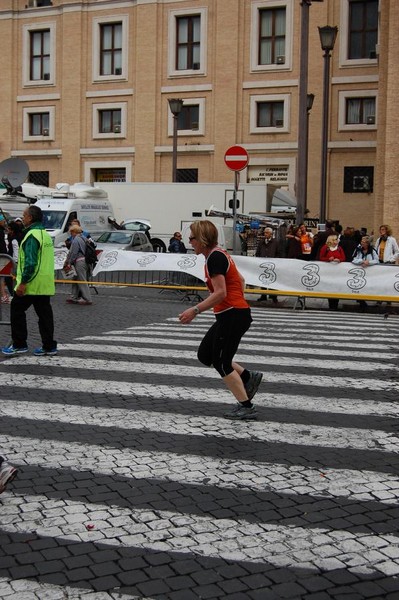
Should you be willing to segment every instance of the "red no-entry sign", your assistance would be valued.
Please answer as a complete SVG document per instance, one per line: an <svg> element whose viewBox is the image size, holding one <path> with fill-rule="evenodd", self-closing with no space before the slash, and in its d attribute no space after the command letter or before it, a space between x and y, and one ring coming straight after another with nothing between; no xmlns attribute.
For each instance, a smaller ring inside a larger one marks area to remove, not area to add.
<svg viewBox="0 0 399 600"><path fill-rule="evenodd" d="M226 152L224 158L225 163L227 167L231 170L236 171L240 171L247 167L249 159L247 151L241 146L236 145L229 148Z"/></svg>

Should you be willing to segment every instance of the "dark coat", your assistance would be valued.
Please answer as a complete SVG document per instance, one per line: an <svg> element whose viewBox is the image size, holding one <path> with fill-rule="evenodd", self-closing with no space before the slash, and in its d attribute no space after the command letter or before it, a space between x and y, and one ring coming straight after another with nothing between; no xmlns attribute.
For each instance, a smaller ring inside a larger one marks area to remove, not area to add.
<svg viewBox="0 0 399 600"><path fill-rule="evenodd" d="M356 239L352 236L346 236L344 235L340 237L339 246L344 250L346 263L347 262L352 262L353 256L358 244L357 243Z"/></svg>
<svg viewBox="0 0 399 600"><path fill-rule="evenodd" d="M273 238L268 241L264 238L258 245L256 252L256 257L260 257L275 258L278 254L278 241Z"/></svg>
<svg viewBox="0 0 399 600"><path fill-rule="evenodd" d="M183 254L187 253L187 249L182 241L177 239L178 238L173 238L170 240L170 244L168 250L172 253L183 253Z"/></svg>

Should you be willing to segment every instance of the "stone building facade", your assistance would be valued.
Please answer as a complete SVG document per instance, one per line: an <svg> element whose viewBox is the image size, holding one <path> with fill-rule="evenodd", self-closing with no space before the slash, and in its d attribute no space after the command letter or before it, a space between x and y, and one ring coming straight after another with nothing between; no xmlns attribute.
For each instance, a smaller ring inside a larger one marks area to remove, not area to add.
<svg viewBox="0 0 399 600"><path fill-rule="evenodd" d="M0 41L2 52L0 111L1 138L0 159L19 156L29 163L31 181L52 185L61 181L126 181L171 182L172 172L173 119L168 100L175 97L184 100L178 119L177 177L179 181L231 182L234 174L225 167L224 155L228 147L240 143L249 153L249 167L241 173L241 181L285 188L295 195L296 167L298 147L298 99L302 0L2 0L0 7ZM395 108L399 82L399 51L396 39L399 8L397 0L305 0L309 5L309 44L308 91L316 96L309 115L308 206L310 216L318 217L320 197L321 149L324 59L317 26L338 26L338 34L331 60L327 185L327 217L339 219L343 225L375 229L383 220L399 228L396 180L396 140L398 136L398 114Z"/></svg>

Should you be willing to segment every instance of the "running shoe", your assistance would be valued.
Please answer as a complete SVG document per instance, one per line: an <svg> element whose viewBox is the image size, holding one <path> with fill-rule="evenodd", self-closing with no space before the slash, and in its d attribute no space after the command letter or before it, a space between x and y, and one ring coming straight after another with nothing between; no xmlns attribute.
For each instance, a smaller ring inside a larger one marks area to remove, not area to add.
<svg viewBox="0 0 399 600"><path fill-rule="evenodd" d="M34 349L33 354L36 356L55 355L58 353L57 347L50 350L46 350L42 347L41 347Z"/></svg>
<svg viewBox="0 0 399 600"><path fill-rule="evenodd" d="M256 410L254 406L250 407L245 407L239 404L239 405L234 407L230 412L224 414L224 418L232 420L257 420L257 414Z"/></svg>
<svg viewBox="0 0 399 600"><path fill-rule="evenodd" d="M2 353L9 356L12 355L20 354L28 352L28 348L27 346L21 347L16 347L12 344L10 345L2 348Z"/></svg>
<svg viewBox="0 0 399 600"><path fill-rule="evenodd" d="M246 392L248 397L248 400L252 400L252 399L255 395L259 387L263 377L263 373L255 371L250 371L250 376L248 381L244 386Z"/></svg>

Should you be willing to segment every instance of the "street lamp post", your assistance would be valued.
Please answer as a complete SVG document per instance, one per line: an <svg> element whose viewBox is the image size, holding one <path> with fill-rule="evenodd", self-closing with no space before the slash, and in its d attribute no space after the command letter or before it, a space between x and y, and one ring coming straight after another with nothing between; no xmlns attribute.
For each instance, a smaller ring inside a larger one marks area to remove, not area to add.
<svg viewBox="0 0 399 600"><path fill-rule="evenodd" d="M306 218L307 210L307 184L308 176L307 178L308 172L308 152L309 130L309 115L312 108L315 96L313 93L307 93L307 103L306 108L307 112L306 117L306 165L304 183L304 215Z"/></svg>
<svg viewBox="0 0 399 600"><path fill-rule="evenodd" d="M328 134L329 108L329 93L330 65L331 53L333 49L338 31L338 27L325 26L318 28L322 50L324 50L323 59L324 57L323 78L323 108L322 131L321 175L320 203L319 222L325 224L326 216L326 199L327 177Z"/></svg>
<svg viewBox="0 0 399 600"><path fill-rule="evenodd" d="M299 96L298 117L298 146L297 165L296 188L296 198L297 202L296 213L296 224L303 223L305 207L305 191L307 176L307 156L308 150L306 100L308 80L308 58L309 24L309 8L311 4L311 0L303 0L301 3L301 22L300 45L300 68L299 87L298 92Z"/></svg>
<svg viewBox="0 0 399 600"><path fill-rule="evenodd" d="M309 31L309 8L313 2L323 2L323 0L300 0L301 12L300 53L300 69L298 93L299 97L298 112L298 146L295 193L297 202L296 217L297 224L303 222L306 204L307 182L308 149L307 112L308 61Z"/></svg>
<svg viewBox="0 0 399 600"><path fill-rule="evenodd" d="M183 105L183 99L178 99L173 98L168 100L170 109L173 116L173 140L172 163L172 181L175 182L177 181L177 120L178 116L182 109Z"/></svg>

